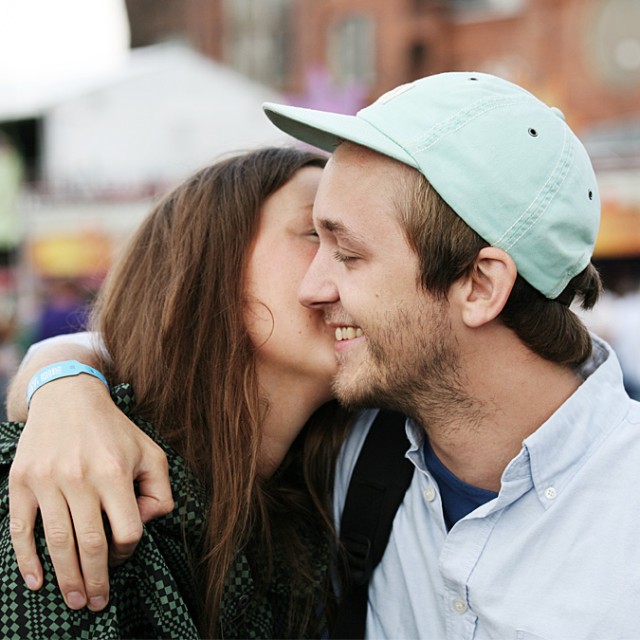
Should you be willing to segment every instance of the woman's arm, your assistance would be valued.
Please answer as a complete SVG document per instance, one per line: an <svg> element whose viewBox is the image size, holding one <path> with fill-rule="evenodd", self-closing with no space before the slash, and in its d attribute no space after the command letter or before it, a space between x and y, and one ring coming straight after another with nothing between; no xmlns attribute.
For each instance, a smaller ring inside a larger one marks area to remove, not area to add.
<svg viewBox="0 0 640 640"><path fill-rule="evenodd" d="M8 389L7 398L7 414L10 421L27 421L26 393L27 385L32 376L42 368L55 362L64 360L75 359L92 366L98 364L97 350L102 348L99 338L88 332L73 334L63 335L47 339L32 345L29 349Z"/></svg>
<svg viewBox="0 0 640 640"><path fill-rule="evenodd" d="M113 403L103 383L91 375L82 374L52 381L39 388L32 397L28 417L10 472L10 528L21 574L30 588L39 589L43 582L42 568L35 549L33 534L38 508L41 513L48 545L60 589L68 606L75 609L88 605L90 609L99 610L105 606L109 597L108 560L116 564L132 554L141 535L143 522L169 512L173 506L165 455L161 448L130 422ZM31 350L11 386L8 404L9 417L14 419L26 416L26 387L31 376L41 368L61 360L75 359L90 365L97 365L97 357L89 339L85 335L79 338L52 341ZM111 544L108 548L102 518L103 511L108 518L112 534ZM134 495L133 480L139 482L139 497Z"/></svg>

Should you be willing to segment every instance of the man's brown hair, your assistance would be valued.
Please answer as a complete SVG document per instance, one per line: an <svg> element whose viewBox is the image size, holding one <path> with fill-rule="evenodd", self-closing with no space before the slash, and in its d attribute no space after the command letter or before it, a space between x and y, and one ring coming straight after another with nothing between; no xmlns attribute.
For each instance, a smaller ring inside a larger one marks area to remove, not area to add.
<svg viewBox="0 0 640 640"><path fill-rule="evenodd" d="M472 270L478 252L489 244L464 222L432 187L422 174L411 170L403 182L409 196L405 206L400 206L401 220L407 239L418 255L420 267L420 284L425 290L445 300L452 284ZM593 307L602 291L600 276L593 265L589 264L586 269L572 279L562 295L556 300L549 300L518 275L508 300L500 315L502 322L516 333L525 345L545 359L569 366L578 366L590 356L592 348L590 335L581 320L569 309L568 302L575 296L586 310Z"/></svg>

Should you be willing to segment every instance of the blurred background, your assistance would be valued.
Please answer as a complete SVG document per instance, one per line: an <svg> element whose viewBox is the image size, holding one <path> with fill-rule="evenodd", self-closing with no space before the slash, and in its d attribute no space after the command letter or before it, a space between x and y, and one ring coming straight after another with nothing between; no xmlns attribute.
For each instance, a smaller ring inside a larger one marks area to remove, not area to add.
<svg viewBox="0 0 640 640"><path fill-rule="evenodd" d="M606 285L606 296L597 310L584 316L587 323L612 343L620 355L630 392L640 393L640 0L173 0L0 0L0 395L28 345L47 336L83 329L87 309L119 247L157 197L192 171L226 153L260 145L290 142L263 117L260 106L265 99L351 114L397 84L441 71L470 70L494 73L520 84L562 111L591 154L599 180L603 206L602 223L595 256Z"/></svg>

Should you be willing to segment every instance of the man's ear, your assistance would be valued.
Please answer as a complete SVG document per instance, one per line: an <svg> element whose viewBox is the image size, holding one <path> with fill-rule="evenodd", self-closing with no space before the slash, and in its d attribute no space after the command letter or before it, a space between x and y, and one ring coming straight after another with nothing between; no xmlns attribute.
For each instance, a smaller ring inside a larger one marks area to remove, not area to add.
<svg viewBox="0 0 640 640"><path fill-rule="evenodd" d="M496 247L485 247L479 252L469 275L459 280L456 284L455 296L460 307L462 320L469 328L477 328L495 319L501 312L511 292L517 276L517 270L514 262L510 255L503 250Z"/></svg>

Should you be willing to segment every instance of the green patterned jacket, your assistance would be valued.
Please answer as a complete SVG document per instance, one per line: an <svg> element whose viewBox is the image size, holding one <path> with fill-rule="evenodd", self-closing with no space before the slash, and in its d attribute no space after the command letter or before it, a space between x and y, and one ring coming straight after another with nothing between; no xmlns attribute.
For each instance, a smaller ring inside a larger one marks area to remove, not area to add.
<svg viewBox="0 0 640 640"><path fill-rule="evenodd" d="M185 544L190 548L198 543L203 529L207 499L182 459L162 439L147 422L132 418L135 423L163 447L168 457L175 508L170 514L145 525L143 536L132 558L121 566L111 570L110 604L102 611L95 614L87 609L76 611L67 608L59 592L40 521L36 529L36 542L44 570L44 586L37 592L28 591L20 575L10 539L8 508L8 473L22 428L22 423L0 423L0 636L4 639L53 640L89 639L112 640L126 638L171 638L186 640L199 638L194 616L195 588L189 568ZM289 591L285 571L277 571L267 593L258 598L253 592L253 570L245 554L239 554L227 578L220 619L220 636L226 638L283 638ZM130 385L119 385L112 390L113 400L128 415L132 400ZM320 581L326 576L329 554L328 547L318 550L316 572ZM298 636L317 637L319 632L315 629ZM319 620L318 628L324 628L324 621Z"/></svg>

